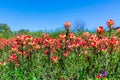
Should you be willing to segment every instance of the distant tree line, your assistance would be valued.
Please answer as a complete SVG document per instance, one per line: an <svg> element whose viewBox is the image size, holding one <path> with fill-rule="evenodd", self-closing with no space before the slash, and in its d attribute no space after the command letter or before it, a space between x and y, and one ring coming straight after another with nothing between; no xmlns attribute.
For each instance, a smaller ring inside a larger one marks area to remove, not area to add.
<svg viewBox="0 0 120 80"><path fill-rule="evenodd" d="M2 38L10 38L10 37L13 37L14 35L17 35L17 34L32 34L33 33L34 35L40 35L40 33L42 33L43 31L35 31L35 32L30 32L30 30L29 29L21 29L22 30L14 31L14 32L10 29L10 27L6 24L5 23L0 23L0 37L2 37ZM85 31L89 31L87 29L86 23L83 20L77 20L75 21L74 27L73 27L74 31L77 31L78 33L81 33ZM115 30L117 29L120 28L120 26L112 28ZM13 35L13 36L12 35Z"/></svg>

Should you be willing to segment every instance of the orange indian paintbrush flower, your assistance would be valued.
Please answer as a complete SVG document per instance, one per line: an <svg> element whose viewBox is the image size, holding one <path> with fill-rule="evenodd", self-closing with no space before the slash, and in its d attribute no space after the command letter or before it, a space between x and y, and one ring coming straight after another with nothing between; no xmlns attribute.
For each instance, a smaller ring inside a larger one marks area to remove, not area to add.
<svg viewBox="0 0 120 80"><path fill-rule="evenodd" d="M100 33L104 33L104 29L103 26L99 26L97 29L97 32Z"/></svg>
<svg viewBox="0 0 120 80"><path fill-rule="evenodd" d="M56 63L58 62L58 57L57 56L53 56L52 59L53 62Z"/></svg>
<svg viewBox="0 0 120 80"><path fill-rule="evenodd" d="M90 35L90 33L88 32L84 32L83 35L83 37L89 37Z"/></svg>
<svg viewBox="0 0 120 80"><path fill-rule="evenodd" d="M64 26L67 31L68 30L70 29L71 25L71 23L67 21L64 23Z"/></svg>
<svg viewBox="0 0 120 80"><path fill-rule="evenodd" d="M6 62L2 61L1 63L0 61L0 65L4 65L2 66L6 65Z"/></svg>
<svg viewBox="0 0 120 80"><path fill-rule="evenodd" d="M102 77L101 73L100 75L99 73L96 77L99 79L103 78Z"/></svg>
<svg viewBox="0 0 120 80"><path fill-rule="evenodd" d="M120 32L120 28L118 28L117 31L118 35Z"/></svg>
<svg viewBox="0 0 120 80"><path fill-rule="evenodd" d="M114 23L115 22L111 19L107 21L107 26L111 29L113 29Z"/></svg>

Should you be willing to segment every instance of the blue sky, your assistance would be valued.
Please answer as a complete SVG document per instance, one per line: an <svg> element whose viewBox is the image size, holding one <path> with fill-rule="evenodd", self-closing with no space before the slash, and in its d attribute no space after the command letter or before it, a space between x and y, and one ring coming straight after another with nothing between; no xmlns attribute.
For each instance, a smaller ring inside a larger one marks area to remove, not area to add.
<svg viewBox="0 0 120 80"><path fill-rule="evenodd" d="M86 23L86 27L90 30L92 30L101 25L105 26L106 28L106 21L109 19L113 19L115 22L115 26L120 26L120 0L0 0L0 23L5 23L9 25L11 29L12 30L14 31L22 29L28 29L32 31L45 30L53 30L61 28L63 28L63 25L65 21L70 21L72 25L72 27L75 27L75 25L74 25L76 21L80 21L81 19Z"/></svg>

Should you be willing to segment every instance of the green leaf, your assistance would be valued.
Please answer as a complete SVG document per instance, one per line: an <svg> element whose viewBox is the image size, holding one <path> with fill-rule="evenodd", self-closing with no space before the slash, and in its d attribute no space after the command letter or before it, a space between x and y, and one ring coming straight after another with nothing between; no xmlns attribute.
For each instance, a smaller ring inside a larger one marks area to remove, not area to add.
<svg viewBox="0 0 120 80"><path fill-rule="evenodd" d="M39 80L35 77L33 77L32 80Z"/></svg>

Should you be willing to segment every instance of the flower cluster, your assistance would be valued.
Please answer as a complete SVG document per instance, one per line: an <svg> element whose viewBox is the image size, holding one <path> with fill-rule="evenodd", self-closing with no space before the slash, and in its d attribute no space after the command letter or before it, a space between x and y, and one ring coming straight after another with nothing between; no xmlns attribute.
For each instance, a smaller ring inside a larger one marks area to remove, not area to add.
<svg viewBox="0 0 120 80"><path fill-rule="evenodd" d="M13 63L11 64L19 65L18 62L18 58L16 54L11 54L8 59L8 62Z"/></svg>

